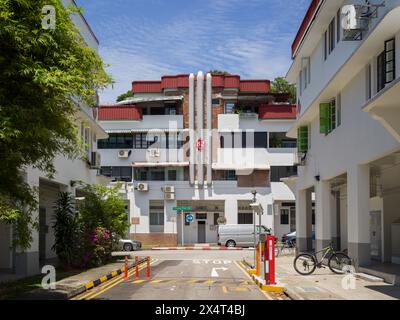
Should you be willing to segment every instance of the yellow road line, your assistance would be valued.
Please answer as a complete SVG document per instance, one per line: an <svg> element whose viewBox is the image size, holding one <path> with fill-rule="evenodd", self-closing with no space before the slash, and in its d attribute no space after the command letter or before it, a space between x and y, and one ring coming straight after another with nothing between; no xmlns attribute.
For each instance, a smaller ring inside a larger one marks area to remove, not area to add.
<svg viewBox="0 0 400 320"><path fill-rule="evenodd" d="M203 283L205 284L212 284L216 282L215 280L208 280Z"/></svg>
<svg viewBox="0 0 400 320"><path fill-rule="evenodd" d="M145 280L136 280L131 283L135 284L139 284L145 282Z"/></svg>
<svg viewBox="0 0 400 320"><path fill-rule="evenodd" d="M118 273L114 271L112 274L114 277L115 278L110 279L103 287L104 288L106 288L112 284L120 280L120 277L116 277L118 274ZM78 299L78 300L82 300L95 293L96 292L91 291L86 294ZM132 269L128 271L128 276L132 276L135 270L133 267ZM145 266L140 266L139 269L139 271L143 269L144 267ZM123 274L119 275L122 276L123 276Z"/></svg>
<svg viewBox="0 0 400 320"><path fill-rule="evenodd" d="M154 280L149 283L157 284L162 282L164 280Z"/></svg>
<svg viewBox="0 0 400 320"><path fill-rule="evenodd" d="M246 276L247 277L252 281L252 279L248 273L247 274L246 269L244 265L240 262L240 266L235 260L234 263ZM261 293L269 300L274 300L273 297L272 297L264 291L262 290L256 285L256 286Z"/></svg>
<svg viewBox="0 0 400 320"><path fill-rule="evenodd" d="M186 283L194 284L200 281L201 280L191 279L193 280L190 280Z"/></svg>
<svg viewBox="0 0 400 320"><path fill-rule="evenodd" d="M87 300L90 300L103 293L106 291L107 291L118 284L119 284L125 280L126 279L120 279L120 280L114 283L106 288L102 290L97 293L96 293L88 298ZM157 261L158 260L152 260L154 261L150 262L150 265ZM139 270L141 270L145 268L146 266L145 264L142 268L142 269L139 268ZM134 271L133 269L132 271Z"/></svg>
<svg viewBox="0 0 400 320"><path fill-rule="evenodd" d="M227 287L226 286L222 286L222 289L225 294L228 293Z"/></svg>

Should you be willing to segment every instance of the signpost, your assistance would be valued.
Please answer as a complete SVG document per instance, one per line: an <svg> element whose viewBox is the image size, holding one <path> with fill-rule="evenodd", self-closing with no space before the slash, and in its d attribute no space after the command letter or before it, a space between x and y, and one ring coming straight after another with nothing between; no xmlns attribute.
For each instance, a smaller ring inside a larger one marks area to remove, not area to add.
<svg viewBox="0 0 400 320"><path fill-rule="evenodd" d="M187 214L185 218L186 222L190 223L191 222L192 222L194 218L192 214Z"/></svg>
<svg viewBox="0 0 400 320"><path fill-rule="evenodd" d="M182 246L184 246L184 215L183 217L184 211L192 211L193 209L193 207L191 206L176 206L178 207L173 207L174 212L175 211L178 211L181 215L181 224L182 242ZM193 221L193 215L189 214L191 215L187 215L187 217L191 216L191 220L186 222L190 222Z"/></svg>

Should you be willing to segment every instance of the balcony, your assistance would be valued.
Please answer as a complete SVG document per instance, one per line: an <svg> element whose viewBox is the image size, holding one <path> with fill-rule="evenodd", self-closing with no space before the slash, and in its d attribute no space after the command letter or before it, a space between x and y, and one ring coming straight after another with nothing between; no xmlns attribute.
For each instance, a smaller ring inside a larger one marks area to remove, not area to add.
<svg viewBox="0 0 400 320"><path fill-rule="evenodd" d="M259 109L259 119L262 120L284 120L291 119L295 120L297 115L297 109L296 105L286 104L262 104Z"/></svg>

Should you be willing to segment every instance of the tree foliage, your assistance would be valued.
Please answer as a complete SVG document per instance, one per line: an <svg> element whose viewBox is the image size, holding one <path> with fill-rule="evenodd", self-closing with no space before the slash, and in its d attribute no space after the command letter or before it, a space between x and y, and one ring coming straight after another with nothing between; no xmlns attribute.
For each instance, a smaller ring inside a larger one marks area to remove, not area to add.
<svg viewBox="0 0 400 320"><path fill-rule="evenodd" d="M128 92L122 94L117 97L116 101L119 102L123 101L131 97L133 97L133 92L130 90L126 91Z"/></svg>
<svg viewBox="0 0 400 320"><path fill-rule="evenodd" d="M290 103L295 104L296 104L296 87L294 84L290 84L284 77L278 77L274 79L274 80L271 84L271 93L285 93L289 94L289 99Z"/></svg>
<svg viewBox="0 0 400 320"><path fill-rule="evenodd" d="M19 224L21 230L28 230L27 225L32 226L31 212L37 207L37 198L33 189L25 182L24 171L28 167L35 167L45 172L51 177L55 172L53 161L56 154L63 154L71 158L79 156L77 130L74 122L79 103L94 105L97 90L102 89L112 81L105 71L103 62L95 50L86 44L78 29L71 19L71 14L77 14L78 8L65 8L60 0L0 0L0 180L0 220ZM46 5L53 5L56 10L56 26L54 30L45 30L42 26L42 8ZM29 241L24 241L18 246L25 248L29 246ZM16 238L29 240L30 236L26 234Z"/></svg>
<svg viewBox="0 0 400 320"><path fill-rule="evenodd" d="M211 70L207 73L211 73L213 75L230 75L232 74L227 71L221 70L214 69L216 70Z"/></svg>

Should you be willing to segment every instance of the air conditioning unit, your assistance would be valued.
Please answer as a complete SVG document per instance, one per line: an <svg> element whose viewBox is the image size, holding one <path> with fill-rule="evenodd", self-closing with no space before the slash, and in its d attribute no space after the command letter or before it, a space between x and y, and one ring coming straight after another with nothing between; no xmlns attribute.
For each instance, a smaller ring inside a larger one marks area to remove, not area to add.
<svg viewBox="0 0 400 320"><path fill-rule="evenodd" d="M165 186L163 190L165 194L166 193L174 193L175 191L175 187L173 186Z"/></svg>
<svg viewBox="0 0 400 320"><path fill-rule="evenodd" d="M90 167L93 169L99 169L101 166L101 155L97 152L91 152L91 156Z"/></svg>
<svg viewBox="0 0 400 320"><path fill-rule="evenodd" d="M129 155L130 155L128 150L120 150L118 153L118 157L121 158L125 158L125 159L129 157Z"/></svg>
<svg viewBox="0 0 400 320"><path fill-rule="evenodd" d="M167 200L175 200L175 194L173 193L164 193L164 199Z"/></svg>
<svg viewBox="0 0 400 320"><path fill-rule="evenodd" d="M138 183L137 188L137 190L143 192L147 192L149 190L148 185L147 183Z"/></svg>

